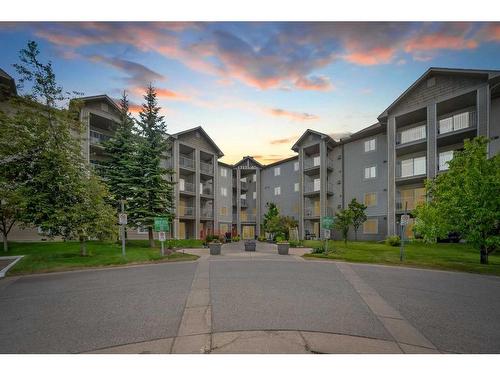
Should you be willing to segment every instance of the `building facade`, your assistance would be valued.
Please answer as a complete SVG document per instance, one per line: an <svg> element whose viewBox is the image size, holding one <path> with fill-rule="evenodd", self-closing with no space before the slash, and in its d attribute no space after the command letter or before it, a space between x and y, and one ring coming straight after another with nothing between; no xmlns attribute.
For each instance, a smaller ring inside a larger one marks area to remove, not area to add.
<svg viewBox="0 0 500 375"><path fill-rule="evenodd" d="M299 238L324 238L325 234L320 225L321 217L330 216L347 207L354 198L366 205L367 220L358 234L358 240L379 240L388 235L398 234L400 216L424 200L424 181L446 171L454 151L462 149L465 140L482 134L490 139L488 151L490 156L500 153L500 71L459 69L430 68L380 114L376 123L361 130L344 139L334 140L329 135L308 129L291 148L297 156L264 166L249 155L244 157L237 163L232 165L219 161L224 154L201 126L168 136L172 146L165 160L166 166L174 169L176 217L172 226L172 235L176 238L203 238L208 235L227 235L254 238L264 234L261 225L268 203L276 203L282 215L292 216L299 222ZM100 143L112 136L119 120L119 111L114 101L105 95L84 98L81 120L87 130L81 137L82 151L90 164L96 168L101 168L106 156ZM11 240L30 240L41 239L36 230L16 230L11 235ZM134 228L129 232L132 238L146 238L147 232L142 228ZM6 84L12 86L12 80L2 71L2 78ZM412 235L410 224L407 235Z"/></svg>

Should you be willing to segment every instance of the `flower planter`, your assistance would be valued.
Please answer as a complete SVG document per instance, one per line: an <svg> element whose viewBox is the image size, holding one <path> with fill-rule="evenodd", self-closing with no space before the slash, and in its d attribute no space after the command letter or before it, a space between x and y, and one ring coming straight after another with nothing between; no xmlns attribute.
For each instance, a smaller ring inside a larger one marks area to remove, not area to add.
<svg viewBox="0 0 500 375"><path fill-rule="evenodd" d="M278 249L278 253L281 255L288 255L289 253L289 243L278 243L277 245Z"/></svg>
<svg viewBox="0 0 500 375"><path fill-rule="evenodd" d="M245 241L245 251L255 251L256 249L256 242L251 240L247 241Z"/></svg>
<svg viewBox="0 0 500 375"><path fill-rule="evenodd" d="M210 253L210 255L220 255L221 253L221 248L222 244L220 243L209 243Z"/></svg>

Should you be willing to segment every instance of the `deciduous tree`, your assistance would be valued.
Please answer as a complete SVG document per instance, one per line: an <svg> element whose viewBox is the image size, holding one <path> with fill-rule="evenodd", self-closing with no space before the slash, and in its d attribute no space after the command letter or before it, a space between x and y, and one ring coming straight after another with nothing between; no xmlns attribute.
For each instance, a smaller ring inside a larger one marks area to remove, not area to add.
<svg viewBox="0 0 500 375"><path fill-rule="evenodd" d="M367 216L365 212L367 207L366 205L357 201L354 197L348 205L348 209L350 213L352 224L354 231L355 236L355 240L357 240L357 233L360 226L367 220Z"/></svg>

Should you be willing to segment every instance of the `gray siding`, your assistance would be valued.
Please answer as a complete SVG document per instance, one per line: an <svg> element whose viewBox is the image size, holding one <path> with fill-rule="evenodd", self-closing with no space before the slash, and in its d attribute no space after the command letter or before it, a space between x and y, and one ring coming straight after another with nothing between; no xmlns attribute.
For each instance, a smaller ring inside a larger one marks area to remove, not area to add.
<svg viewBox="0 0 500 375"><path fill-rule="evenodd" d="M489 136L492 140L489 146L490 156L496 155L496 154L500 153L500 97L492 99L491 104L490 123Z"/></svg>
<svg viewBox="0 0 500 375"><path fill-rule="evenodd" d="M232 220L232 200L233 196L232 175L232 169L221 165L219 165L218 170L218 188L216 192L215 191L215 196L218 201L218 212L217 212L219 224L224 223L231 224ZM221 170L223 169L227 171L226 177L221 176ZM226 215L221 214L221 207L226 207ZM227 192L226 196L222 196L222 188L225 188Z"/></svg>

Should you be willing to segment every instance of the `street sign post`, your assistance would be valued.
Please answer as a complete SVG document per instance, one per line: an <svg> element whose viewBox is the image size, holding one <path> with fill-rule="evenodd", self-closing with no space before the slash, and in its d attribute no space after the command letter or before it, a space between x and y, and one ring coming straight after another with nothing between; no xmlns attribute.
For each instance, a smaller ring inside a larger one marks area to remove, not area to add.
<svg viewBox="0 0 500 375"><path fill-rule="evenodd" d="M321 218L321 227L322 227L324 231L325 245L325 254L329 253L328 252L328 239L330 238L331 232L330 233L331 228L333 228L334 221L334 217L332 216L325 216Z"/></svg>
<svg viewBox="0 0 500 375"><path fill-rule="evenodd" d="M409 223L410 219L410 217L407 213L407 202L405 202L405 205L404 214L401 215L400 220L400 229L401 237L400 235L401 240L400 253L400 261L403 261L405 256L404 249L405 231L406 227Z"/></svg>
<svg viewBox="0 0 500 375"><path fill-rule="evenodd" d="M119 215L119 223L121 226L122 247L122 256L125 257L126 255L125 231L125 227L127 224L127 215L124 211L124 202L123 198L120 202L121 204L121 211Z"/></svg>
<svg viewBox="0 0 500 375"><path fill-rule="evenodd" d="M159 233L159 240L161 244L161 255L164 256L164 242L166 239L166 233L164 232L169 232L169 219L166 217L155 217L154 220L154 230Z"/></svg>

